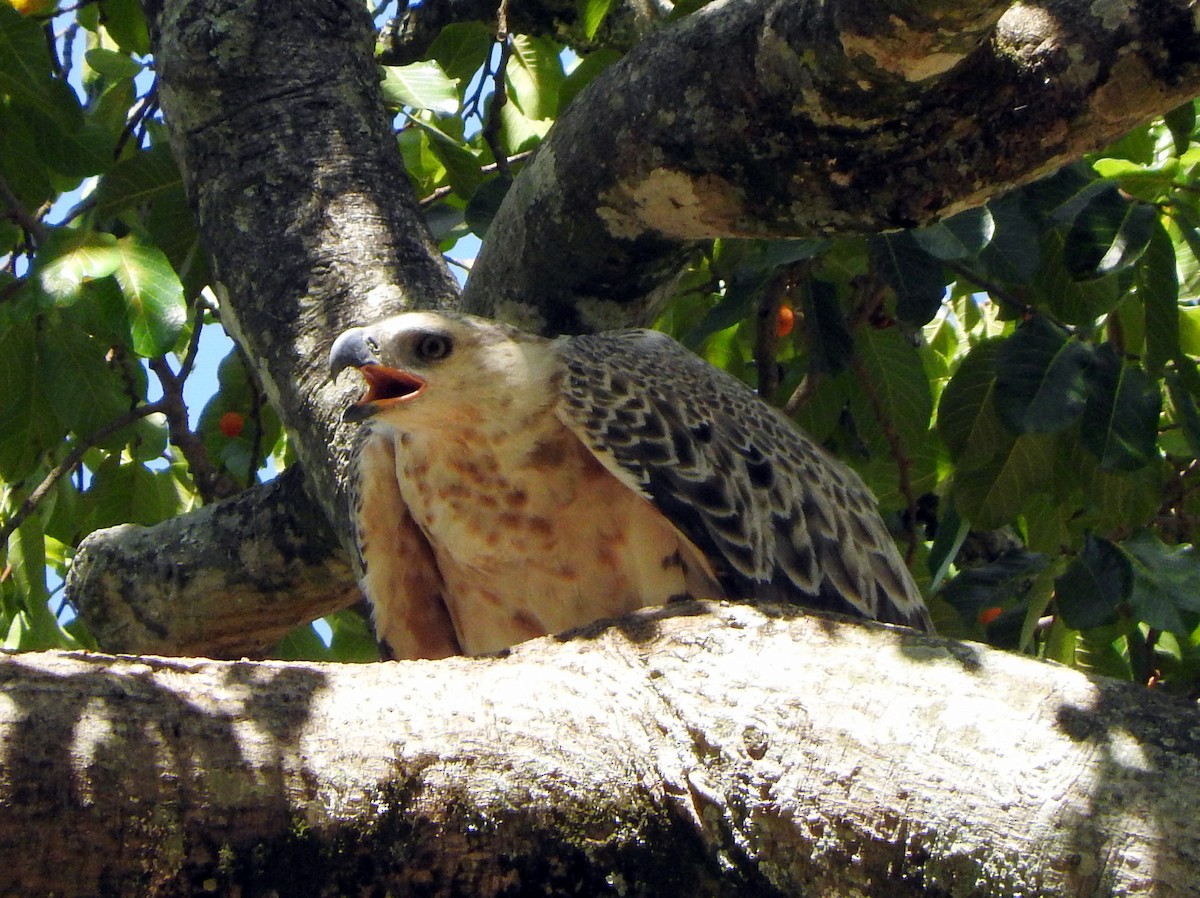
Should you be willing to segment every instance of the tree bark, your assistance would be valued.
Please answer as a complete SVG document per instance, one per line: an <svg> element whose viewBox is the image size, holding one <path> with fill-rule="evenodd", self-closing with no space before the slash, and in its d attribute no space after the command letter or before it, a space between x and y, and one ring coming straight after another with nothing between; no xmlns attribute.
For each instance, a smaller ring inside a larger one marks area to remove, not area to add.
<svg viewBox="0 0 1200 898"><path fill-rule="evenodd" d="M576 331L645 321L697 240L720 236L799 236L883 230L930 222L1051 169L1200 92L1200 38L1187 0L1051 0L1038 4L740 0L716 5L652 35L576 100L511 189L473 271L463 301L467 310L519 319L545 332ZM147 0L172 142L222 284L223 319L245 344L300 451L317 504L345 534L340 480L348 440L336 421L349 393L325 381L324 351L340 329L412 305L450 305L454 291L408 188L377 88L369 21L360 5L339 0L319 0L300 15L283 5ZM73 578L73 603L99 609L108 598L154 590L150 582L135 588L132 572L157 570L156 558L184 551L175 523L136 543L121 579ZM329 554L330 602L318 612L338 608L351 584L341 556ZM121 533L94 534L77 558L116 554ZM216 569L195 569L195 582L225 583L232 576L215 554ZM188 539L219 542L226 534L191 527ZM248 528L237 535L248 546L264 535ZM269 543L249 554L270 556Z"/></svg>
<svg viewBox="0 0 1200 898"><path fill-rule="evenodd" d="M551 334L646 324L655 311L651 299L667 288L694 241L725 237L805 237L893 230L931 223L1063 165L1200 93L1200 36L1186 0L1130 0L1109 4L1062 0L1031 5L1003 2L933 3L747 0L713 5L651 36L589 86L559 120L513 187L494 220L463 295L466 310L485 315L516 314Z"/></svg>
<svg viewBox="0 0 1200 898"><path fill-rule="evenodd" d="M0 863L14 895L497 895L501 894L987 896L1193 896L1200 893L1200 715L1190 702L982 647L871 624L838 621L788 608L688 604L660 608L565 638L538 639L498 657L353 666L125 658L55 653L7 656L1 663Z"/></svg>

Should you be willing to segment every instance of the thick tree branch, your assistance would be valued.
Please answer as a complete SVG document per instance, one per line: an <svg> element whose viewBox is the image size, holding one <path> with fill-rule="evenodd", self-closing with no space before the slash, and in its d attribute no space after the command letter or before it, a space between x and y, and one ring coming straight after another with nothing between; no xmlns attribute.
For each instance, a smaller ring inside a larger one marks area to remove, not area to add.
<svg viewBox="0 0 1200 898"><path fill-rule="evenodd" d="M550 333L643 323L654 313L647 300L669 283L691 241L730 236L783 237L875 232L924 224L978 203L1115 139L1146 119L1200 93L1200 40L1188 0L1129 0L1103 5L1084 0L1052 0L1034 5L987 2L933 4L746 0L712 6L649 37L575 100L516 183L494 221L463 298L469 311L518 314Z"/></svg>
<svg viewBox="0 0 1200 898"><path fill-rule="evenodd" d="M842 623L792 610L716 605L708 615L689 605L655 610L571 639L539 639L498 658L366 665L250 664L53 654L10 656L0 664L0 860L14 894L408 894L485 896L504 894L988 896L1194 896L1200 825L1193 804L1200 787L1200 719L1191 703L978 646L867 624Z"/></svg>
<svg viewBox="0 0 1200 898"><path fill-rule="evenodd" d="M200 655L218 658L261 657L294 627L357 601L360 595L348 562L319 506L307 496L299 467L291 468L274 481L214 505L154 527L126 525L94 533L81 544L68 576L67 589L99 644L112 652Z"/></svg>

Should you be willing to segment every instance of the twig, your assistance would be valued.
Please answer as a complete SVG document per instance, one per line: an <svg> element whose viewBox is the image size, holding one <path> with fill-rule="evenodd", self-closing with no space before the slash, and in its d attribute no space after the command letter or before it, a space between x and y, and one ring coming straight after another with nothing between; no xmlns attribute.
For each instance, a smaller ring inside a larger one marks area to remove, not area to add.
<svg viewBox="0 0 1200 898"><path fill-rule="evenodd" d="M118 431L151 414L164 411L163 399L136 408L111 421L78 442L60 463L53 468L36 488L25 498L12 515L0 528L0 543L5 543L12 534L34 510L61 478L76 468L88 450Z"/></svg>
<svg viewBox="0 0 1200 898"><path fill-rule="evenodd" d="M500 55L496 70L493 74L493 91L492 102L481 132L485 142L491 150L501 176L508 180L512 179L507 160L500 138L501 121L500 116L501 110L508 101L505 81L507 65L511 55L511 43L508 27L508 0L500 0L497 15L497 29L496 38L500 45Z"/></svg>
<svg viewBox="0 0 1200 898"><path fill-rule="evenodd" d="M153 114L158 108L157 77L145 95L141 97L128 119L115 145L113 152L113 158L118 159L126 144L138 129L143 126L146 118Z"/></svg>
<svg viewBox="0 0 1200 898"><path fill-rule="evenodd" d="M29 213L12 190L3 175L0 173L0 197L9 208L12 219L39 243L43 242L47 235L45 227L37 217Z"/></svg>
<svg viewBox="0 0 1200 898"><path fill-rule="evenodd" d="M148 365L159 379L164 395L159 401L162 406L161 410L167 418L169 435L172 445L179 449L187 462L198 493L206 504L238 493L238 488L231 478L219 471L212 463L202 440L190 429L186 405L183 400L184 377L172 371L165 358L161 356L148 361Z"/></svg>
<svg viewBox="0 0 1200 898"><path fill-rule="evenodd" d="M453 193L455 189L450 184L436 189L419 201L421 207L426 208L441 199ZM536 151L531 149L507 157L506 161L510 165L521 163L532 157ZM480 167L480 173L492 173L497 171L500 167L498 163L493 162Z"/></svg>

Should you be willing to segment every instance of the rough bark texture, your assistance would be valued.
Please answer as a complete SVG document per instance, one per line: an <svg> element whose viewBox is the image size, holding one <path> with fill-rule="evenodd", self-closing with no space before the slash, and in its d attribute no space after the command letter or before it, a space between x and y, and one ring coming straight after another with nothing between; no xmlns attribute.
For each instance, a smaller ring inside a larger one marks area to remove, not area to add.
<svg viewBox="0 0 1200 898"><path fill-rule="evenodd" d="M317 2L299 10L287 4L168 1L148 3L161 102L176 156L219 282L222 322L252 359L308 473L308 486L321 508L344 517L339 477L351 434L340 422L348 391L328 382L327 349L341 330L411 306L435 306L449 304L458 292L416 206L381 99L378 68L372 57L373 31L366 7L357 3Z"/></svg>
<svg viewBox="0 0 1200 898"><path fill-rule="evenodd" d="M267 485L157 527L126 525L92 534L81 546L67 584L94 637L107 651L230 658L262 657L291 629L361 598L348 562L322 509L304 492L300 467L293 467ZM170 552L161 550L166 533Z"/></svg>
<svg viewBox="0 0 1200 898"><path fill-rule="evenodd" d="M464 294L465 307L480 314L513 314L549 333L576 332L645 323L654 310L645 300L670 281L691 241L721 237L789 237L885 231L930 223L1031 179L1113 140L1147 119L1200 93L1200 39L1188 0L1136 0L1108 3L1061 0L1030 5L990 2L929 4L746 0L714 4L648 38L577 97L515 184L494 221Z"/></svg>
<svg viewBox="0 0 1200 898"><path fill-rule="evenodd" d="M1193 704L978 646L776 609L729 606L664 608L565 640L539 639L498 658L349 666L219 662L58 654L9 656L0 663L0 863L13 895L499 895L504 894L1005 896L1197 895L1200 842L1200 715Z"/></svg>
<svg viewBox="0 0 1200 898"><path fill-rule="evenodd" d="M573 104L511 191L470 280L465 300L471 309L518 318L545 331L571 331L643 320L696 239L744 234L797 236L901 227L953 212L1093 148L1200 91L1200 43L1186 0L1059 0L1009 9L1009 2L839 2L743 0L721 4L654 34ZM379 317L401 305L449 303L453 288L417 214L378 94L368 21L361 6L341 0L318 0L299 13L286 5L174 1L150 6L163 99L182 169L224 289L225 320L239 332L300 448L317 502L339 525L344 519L337 489L346 441L335 420L348 395L324 381L324 349L343 325ZM167 524L130 546L122 533L95 534L79 555L152 550L124 558L129 577L74 578L71 600L94 609L155 586L132 574L156 569L157 556L180 553L179 534L203 541L202 531ZM329 611L339 606L350 585L341 556L331 555ZM229 572L195 569L196 582L224 583Z"/></svg>

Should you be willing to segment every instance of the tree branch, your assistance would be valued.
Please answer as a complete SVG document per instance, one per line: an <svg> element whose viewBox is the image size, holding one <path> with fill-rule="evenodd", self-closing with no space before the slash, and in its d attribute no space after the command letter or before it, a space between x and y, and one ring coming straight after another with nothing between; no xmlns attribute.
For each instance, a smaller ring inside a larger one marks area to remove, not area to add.
<svg viewBox="0 0 1200 898"><path fill-rule="evenodd" d="M318 505L306 493L301 469L292 466L273 481L197 511L153 527L126 525L94 532L81 543L67 577L66 591L100 646L112 652L202 655L219 658L263 657L290 629L358 601L360 595L347 558Z"/></svg>
<svg viewBox="0 0 1200 898"><path fill-rule="evenodd" d="M648 321L655 297L676 273L689 242L721 237L785 237L876 232L925 224L976 204L1113 140L1142 122L1200 93L1200 39L1187 0L1129 0L1101 8L1086 0L1052 0L1034 5L990 2L927 4L749 0L712 6L652 35L575 99L516 182L492 225L463 296L466 309L486 315L522 303L523 318L541 322L544 332L582 331ZM952 23L943 35L939 16Z"/></svg>
<svg viewBox="0 0 1200 898"><path fill-rule="evenodd" d="M843 623L791 609L681 604L562 638L538 639L497 658L364 665L254 664L45 653L0 659L0 723L5 735L0 781L0 859L14 893L192 895L200 887L219 894L521 894L946 896L1154 895L1163 898L1193 894L1200 830L1193 799L1200 790L1200 720L1189 702L986 648L869 624Z"/></svg>

